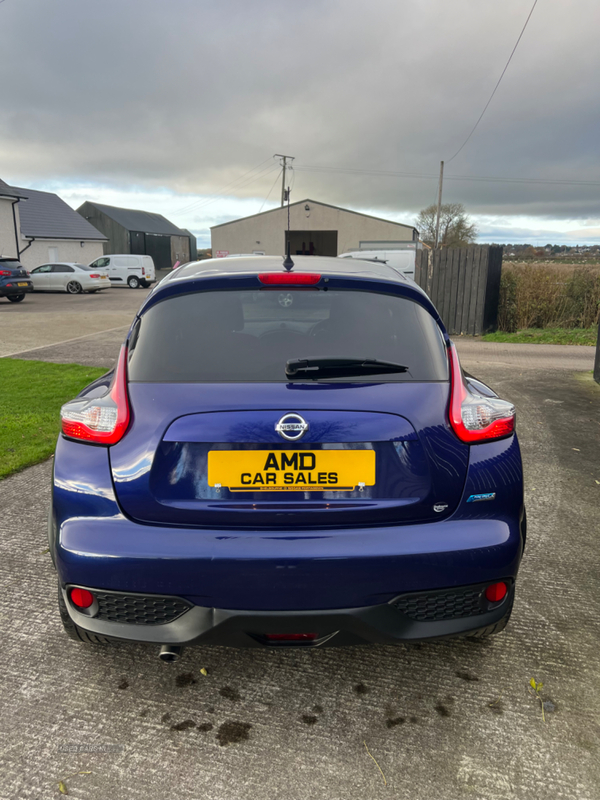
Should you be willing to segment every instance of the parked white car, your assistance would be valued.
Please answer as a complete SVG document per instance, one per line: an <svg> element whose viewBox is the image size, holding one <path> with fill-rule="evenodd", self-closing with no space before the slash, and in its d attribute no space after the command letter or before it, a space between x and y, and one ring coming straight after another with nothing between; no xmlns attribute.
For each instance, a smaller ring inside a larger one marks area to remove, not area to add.
<svg viewBox="0 0 600 800"><path fill-rule="evenodd" d="M107 270L111 286L127 286L134 289L142 287L146 288L156 281L155 272L155 267L152 256L128 254L111 254L97 259L89 264L91 268Z"/></svg>
<svg viewBox="0 0 600 800"><path fill-rule="evenodd" d="M338 258L349 258L384 263L391 267L402 274L414 280L416 253L416 249L390 249L386 250L365 250L353 251L341 254Z"/></svg>
<svg viewBox="0 0 600 800"><path fill-rule="evenodd" d="M58 262L49 264L45 264L31 270L30 277L34 291L59 291L75 294L86 292L92 293L100 290L110 288L110 282L106 270L94 269L88 266L73 262Z"/></svg>

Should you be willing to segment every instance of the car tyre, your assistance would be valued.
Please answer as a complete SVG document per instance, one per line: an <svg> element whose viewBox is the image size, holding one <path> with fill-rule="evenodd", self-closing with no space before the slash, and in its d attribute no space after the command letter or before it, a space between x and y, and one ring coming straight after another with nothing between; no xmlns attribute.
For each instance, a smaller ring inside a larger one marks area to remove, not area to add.
<svg viewBox="0 0 600 800"><path fill-rule="evenodd" d="M82 643L91 644L111 644L110 640L106 637L88 632L76 625L69 615L62 592L61 587L59 582L58 589L58 604L60 617L65 631L72 640Z"/></svg>
<svg viewBox="0 0 600 800"><path fill-rule="evenodd" d="M130 276L127 281L129 287L133 289L135 289L139 288L141 284L139 279L138 278L134 276Z"/></svg>
<svg viewBox="0 0 600 800"><path fill-rule="evenodd" d="M73 280L68 282L66 287L66 291L71 294L78 294L82 292L82 285L77 281Z"/></svg>
<svg viewBox="0 0 600 800"><path fill-rule="evenodd" d="M498 622L471 632L466 637L473 640L478 640L485 639L502 631L506 628L512 613L513 607L513 601L505 614Z"/></svg>
<svg viewBox="0 0 600 800"><path fill-rule="evenodd" d="M9 295L7 299L11 302L18 303L16 302L20 302L25 299L25 294L21 294L19 295Z"/></svg>

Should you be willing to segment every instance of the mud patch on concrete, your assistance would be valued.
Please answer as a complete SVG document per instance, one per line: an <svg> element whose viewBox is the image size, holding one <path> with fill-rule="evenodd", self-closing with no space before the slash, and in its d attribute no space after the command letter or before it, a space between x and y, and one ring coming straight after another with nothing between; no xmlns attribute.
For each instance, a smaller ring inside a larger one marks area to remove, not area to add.
<svg viewBox="0 0 600 800"><path fill-rule="evenodd" d="M405 717L395 717L393 718L388 718L386 721L386 726L389 730L397 726L405 723Z"/></svg>
<svg viewBox="0 0 600 800"><path fill-rule="evenodd" d="M128 680L124 679L119 683L118 688L121 690L126 690L129 686Z"/></svg>
<svg viewBox="0 0 600 800"><path fill-rule="evenodd" d="M249 739L249 732L252 727L252 724L235 721L227 721L220 726L216 735L217 740L220 746L225 746L242 742Z"/></svg>
<svg viewBox="0 0 600 800"><path fill-rule="evenodd" d="M363 695L368 693L370 691L368 687L363 683L360 683L356 685L355 684L354 689L355 693L359 695Z"/></svg>
<svg viewBox="0 0 600 800"><path fill-rule="evenodd" d="M317 716L305 714L301 716L301 721L307 725L312 725L316 724L318 720Z"/></svg>
<svg viewBox="0 0 600 800"><path fill-rule="evenodd" d="M241 697L238 691L234 688L227 685L219 689L219 694L226 699L230 700L232 702L240 702Z"/></svg>
<svg viewBox="0 0 600 800"><path fill-rule="evenodd" d="M479 681L479 678L475 675L467 670L459 670L455 673L458 678L467 682L474 682Z"/></svg>
<svg viewBox="0 0 600 800"><path fill-rule="evenodd" d="M196 726L196 724L193 720L189 719L173 725L169 728L173 731L178 731L178 732L187 730Z"/></svg>
<svg viewBox="0 0 600 800"><path fill-rule="evenodd" d="M201 732L207 732L211 731L214 727L212 723L206 722L208 723L202 723L197 725L197 730Z"/></svg>
<svg viewBox="0 0 600 800"><path fill-rule="evenodd" d="M175 683L178 688L183 688L191 685L196 683L196 680L191 672L187 673L182 673L176 676Z"/></svg>

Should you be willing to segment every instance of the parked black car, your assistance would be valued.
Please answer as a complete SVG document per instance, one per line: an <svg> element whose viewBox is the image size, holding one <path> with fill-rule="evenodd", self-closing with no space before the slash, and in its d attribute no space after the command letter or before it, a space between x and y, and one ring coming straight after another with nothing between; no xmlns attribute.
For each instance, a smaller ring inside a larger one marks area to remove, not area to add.
<svg viewBox="0 0 600 800"><path fill-rule="evenodd" d="M0 297L5 297L12 302L19 302L23 300L26 293L33 292L33 284L29 278L29 274L17 259L0 257Z"/></svg>

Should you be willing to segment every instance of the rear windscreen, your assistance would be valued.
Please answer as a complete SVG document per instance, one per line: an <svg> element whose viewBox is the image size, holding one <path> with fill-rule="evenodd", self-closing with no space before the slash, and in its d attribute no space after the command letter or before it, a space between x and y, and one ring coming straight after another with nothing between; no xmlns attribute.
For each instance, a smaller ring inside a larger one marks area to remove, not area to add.
<svg viewBox="0 0 600 800"><path fill-rule="evenodd" d="M129 380L141 382L288 382L285 372L286 361L293 359L336 357L385 360L408 366L407 372L365 377L335 378L347 382L391 382L448 380L447 362L440 330L428 312L412 300L391 295L356 291L291 289L287 290L219 291L192 293L169 298L151 307L139 321L130 341Z"/></svg>

